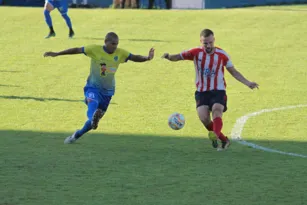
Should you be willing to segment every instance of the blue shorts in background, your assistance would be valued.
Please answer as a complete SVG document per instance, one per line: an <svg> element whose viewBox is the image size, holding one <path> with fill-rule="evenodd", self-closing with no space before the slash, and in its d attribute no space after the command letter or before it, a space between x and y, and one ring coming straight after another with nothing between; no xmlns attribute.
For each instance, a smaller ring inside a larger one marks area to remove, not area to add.
<svg viewBox="0 0 307 205"><path fill-rule="evenodd" d="M100 93L98 89L94 88L85 87L84 89L85 101L86 105L88 101L86 100L89 99L95 101L98 103L98 107L104 111L107 111L109 105L111 100L112 96L104 95Z"/></svg>
<svg viewBox="0 0 307 205"><path fill-rule="evenodd" d="M53 7L58 9L61 14L66 14L68 10L68 4L67 0L46 0L46 2L50 3Z"/></svg>

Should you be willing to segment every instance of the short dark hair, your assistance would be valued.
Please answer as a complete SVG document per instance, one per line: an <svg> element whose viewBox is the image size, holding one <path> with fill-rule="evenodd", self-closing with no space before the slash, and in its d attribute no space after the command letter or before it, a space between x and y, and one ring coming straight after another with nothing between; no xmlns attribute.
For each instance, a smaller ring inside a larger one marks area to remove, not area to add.
<svg viewBox="0 0 307 205"><path fill-rule="evenodd" d="M212 35L214 36L214 34L212 30L208 29L205 29L201 31L200 36L206 37L210 37L208 36Z"/></svg>
<svg viewBox="0 0 307 205"><path fill-rule="evenodd" d="M118 35L117 34L113 32L109 32L109 34L108 32L105 38L105 40L109 41L109 40L113 39L111 40L116 39L118 39Z"/></svg>

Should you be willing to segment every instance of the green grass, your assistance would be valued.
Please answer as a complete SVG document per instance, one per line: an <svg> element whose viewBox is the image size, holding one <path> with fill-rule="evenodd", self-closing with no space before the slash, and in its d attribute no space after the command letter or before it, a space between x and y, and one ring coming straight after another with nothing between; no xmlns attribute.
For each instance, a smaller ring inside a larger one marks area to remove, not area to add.
<svg viewBox="0 0 307 205"><path fill-rule="evenodd" d="M298 5L293 5L289 6L289 5L271 6L262 6L252 7L255 9L265 9L269 10L270 9L277 10L292 11L292 10L299 11L306 11L307 9L307 4L296 4Z"/></svg>
<svg viewBox="0 0 307 205"><path fill-rule="evenodd" d="M275 154L257 150L234 143L227 152L215 152L206 137L206 132L197 118L194 99L194 70L191 62L170 63L159 57L165 52L175 53L199 45L199 31L206 27L215 30L216 43L228 52L236 66L246 77L259 83L260 89L252 92L227 74L229 109L225 114L223 131L229 136L236 119L246 114L264 109L307 103L306 59L306 43L307 26L303 21L306 17L305 12L296 12L248 9L175 11L115 10L83 10L73 9L69 11L76 33L76 39L67 40L68 32L63 19L56 11L52 13L57 38L48 40L42 38L48 33L41 8L26 8L0 7L1 30L0 95L1 122L0 127L1 144L0 155L0 205L34 205L45 204L52 205L81 204L135 205L139 204L180 205L219 204L240 205L253 204L257 205L286 204L299 205L306 204L306 159ZM120 35L120 46L133 53L146 55L150 47L156 47L156 59L146 63L128 63L121 66L117 74L117 90L107 113L97 131L90 132L74 145L63 145L64 138L82 126L86 118L86 107L83 103L83 88L89 69L89 59L85 56L66 56L55 58L42 58L43 53L50 50L55 51L94 43L103 44L103 38L107 31L114 31ZM279 150L307 155L305 134L307 107L289 110L267 113L249 119L242 134L243 138L254 143ZM167 117L174 112L182 112L186 118L186 126L181 131L173 131L167 127Z"/></svg>

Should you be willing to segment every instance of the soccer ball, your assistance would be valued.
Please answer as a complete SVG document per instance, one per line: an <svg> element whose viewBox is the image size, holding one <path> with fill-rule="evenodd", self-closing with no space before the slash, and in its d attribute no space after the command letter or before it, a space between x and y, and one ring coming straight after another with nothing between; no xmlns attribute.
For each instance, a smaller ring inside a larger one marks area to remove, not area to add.
<svg viewBox="0 0 307 205"><path fill-rule="evenodd" d="M173 129L174 130L179 130L183 128L185 124L185 119L183 115L179 113L173 113L173 114L169 116L168 121L168 123L169 127Z"/></svg>

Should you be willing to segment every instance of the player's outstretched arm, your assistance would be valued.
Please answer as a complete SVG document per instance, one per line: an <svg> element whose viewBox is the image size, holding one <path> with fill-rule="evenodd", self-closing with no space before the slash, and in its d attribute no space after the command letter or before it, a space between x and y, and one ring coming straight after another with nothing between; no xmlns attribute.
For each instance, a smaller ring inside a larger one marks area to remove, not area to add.
<svg viewBox="0 0 307 205"><path fill-rule="evenodd" d="M176 61L185 60L180 56L182 55L178 54L171 55L168 53L164 53L162 57L163 58L164 58L170 61Z"/></svg>
<svg viewBox="0 0 307 205"><path fill-rule="evenodd" d="M66 55L79 54L83 53L82 48L72 48L58 52L46 52L44 53L44 57L54 57L62 55Z"/></svg>
<svg viewBox="0 0 307 205"><path fill-rule="evenodd" d="M240 72L233 67L231 67L227 68L227 69L232 76L237 80L247 86L252 89L257 88L258 88L259 85L257 83L253 82L251 82L244 77Z"/></svg>
<svg viewBox="0 0 307 205"><path fill-rule="evenodd" d="M149 52L148 56L136 55L131 54L131 55L129 59L130 60L134 62L143 62L152 60L154 57L154 53L155 49L153 48L151 48Z"/></svg>

